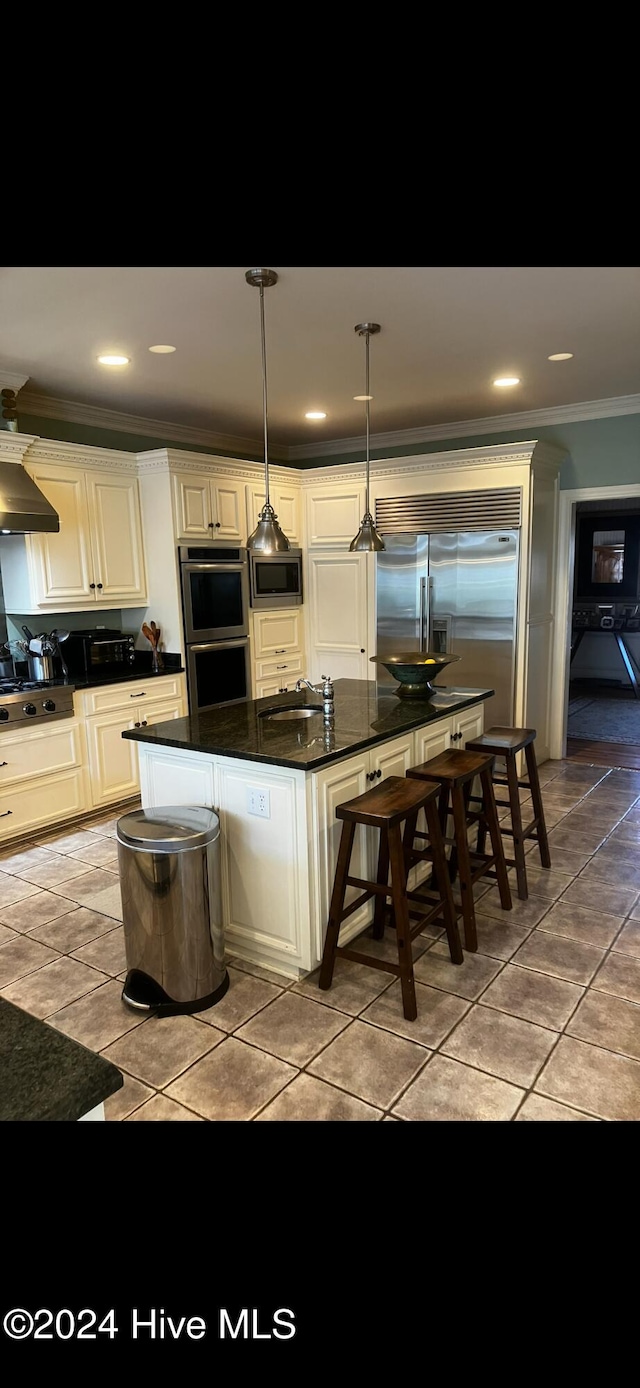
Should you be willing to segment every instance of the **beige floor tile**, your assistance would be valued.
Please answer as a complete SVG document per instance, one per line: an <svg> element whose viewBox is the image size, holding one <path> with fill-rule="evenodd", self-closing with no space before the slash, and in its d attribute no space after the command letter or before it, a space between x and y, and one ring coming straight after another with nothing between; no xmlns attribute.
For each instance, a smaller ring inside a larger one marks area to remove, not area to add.
<svg viewBox="0 0 640 1388"><path fill-rule="evenodd" d="M394 1116L413 1121L507 1121L513 1117L525 1091L490 1075L437 1054L405 1092L394 1109Z"/></svg>
<svg viewBox="0 0 640 1388"><path fill-rule="evenodd" d="M90 994L68 1005L48 1018L48 1022L94 1051L101 1050L125 1033L140 1025L146 1017L132 1011L121 999L122 985L118 982L111 980Z"/></svg>
<svg viewBox="0 0 640 1388"><path fill-rule="evenodd" d="M398 951L397 936L394 928L386 926L383 938L379 940L373 939L368 929L349 943L351 947L366 955L398 963ZM412 942L412 956L414 961L421 956L434 940L442 935L442 926L434 925L429 934L423 933L418 934Z"/></svg>
<svg viewBox="0 0 640 1388"><path fill-rule="evenodd" d="M117 1066L155 1088L163 1088L191 1065L224 1039L225 1034L189 1015L178 1015L163 1017L148 1017L141 1026L110 1044L102 1053Z"/></svg>
<svg viewBox="0 0 640 1388"><path fill-rule="evenodd" d="M20 935L0 947L0 989L4 992L6 987L18 979L54 961L59 955L53 950L27 936Z"/></svg>
<svg viewBox="0 0 640 1388"><path fill-rule="evenodd" d="M156 1095L129 1115L125 1121L204 1121L201 1117L188 1109L163 1095Z"/></svg>
<svg viewBox="0 0 640 1388"><path fill-rule="evenodd" d="M280 989L254 976L229 967L229 989L219 1002L197 1014L199 1019L225 1032L230 1033L235 1031L280 994Z"/></svg>
<svg viewBox="0 0 640 1388"><path fill-rule="evenodd" d="M574 874L574 875L581 871L589 861L591 855L584 853L580 853L569 849L554 847L553 852L550 853L552 865L552 870L558 869L559 871Z"/></svg>
<svg viewBox="0 0 640 1388"><path fill-rule="evenodd" d="M400 981L398 980L361 1014L361 1020L380 1027L430 1048L436 1048L467 1011L470 1005L469 1001L435 988L415 982L418 1017L413 1021L408 1021L404 1016Z"/></svg>
<svg viewBox="0 0 640 1388"><path fill-rule="evenodd" d="M245 1121L252 1118L299 1073L294 1067L233 1037L229 1037L206 1055L169 1086L166 1092L168 1097L172 1098L212 1121Z"/></svg>
<svg viewBox="0 0 640 1388"><path fill-rule="evenodd" d="M634 888L625 888L603 882L577 877L567 888L562 897L562 906L568 903L584 907L590 910L607 914L623 919L632 908L637 898L637 893Z"/></svg>
<svg viewBox="0 0 640 1388"><path fill-rule="evenodd" d="M417 981L470 1000L477 999L503 966L501 961L478 954L471 954L465 951L463 964L459 965L452 964L449 957L448 948L439 942L419 959L414 966L414 976Z"/></svg>
<svg viewBox="0 0 640 1388"><path fill-rule="evenodd" d="M580 941L576 941L536 929L512 959L512 963L580 984L589 983L604 957L604 950L595 948Z"/></svg>
<svg viewBox="0 0 640 1388"><path fill-rule="evenodd" d="M525 900L521 900L517 897L515 883L510 879L512 894L512 909L504 910L501 905L498 887L493 888L482 898L481 909L483 915L489 915L503 921L507 925L531 929L540 921L550 908L552 902L546 898L532 896Z"/></svg>
<svg viewBox="0 0 640 1388"><path fill-rule="evenodd" d="M569 1104L597 1117L614 1121L640 1121L640 1062L570 1037L562 1037L536 1082L535 1091Z"/></svg>
<svg viewBox="0 0 640 1388"><path fill-rule="evenodd" d="M529 862L526 869L528 890L531 897L540 897L555 900L563 894L570 887L573 880L573 874L562 872L553 868L549 870L533 866Z"/></svg>
<svg viewBox="0 0 640 1388"><path fill-rule="evenodd" d="M86 824L85 831L93 834L98 837L110 837L115 836L118 820L123 814L128 813L137 806L132 805L124 808L116 815L110 815Z"/></svg>
<svg viewBox="0 0 640 1388"><path fill-rule="evenodd" d="M526 1088L531 1085L557 1040L557 1034L525 1020L476 1004L441 1046L441 1053L459 1061L489 1072L506 1081Z"/></svg>
<svg viewBox="0 0 640 1388"><path fill-rule="evenodd" d="M602 838L609 835L621 818L619 813L606 807L589 806L587 802L581 802L577 808L569 812L565 820L564 827L574 833L581 833L590 834L598 831Z"/></svg>
<svg viewBox="0 0 640 1388"><path fill-rule="evenodd" d="M526 1098L514 1121L602 1121L554 1101L532 1093Z"/></svg>
<svg viewBox="0 0 640 1388"><path fill-rule="evenodd" d="M39 889L36 885L28 882L18 877L3 874L0 878L0 918L4 924L5 908L10 906L37 893Z"/></svg>
<svg viewBox="0 0 640 1388"><path fill-rule="evenodd" d="M43 1019L78 998L84 996L107 981L104 974L84 964L62 956L32 973L17 980L3 991L3 996L32 1015Z"/></svg>
<svg viewBox="0 0 640 1388"><path fill-rule="evenodd" d="M236 1033L238 1038L256 1046L283 1060L300 1068L305 1065L350 1023L348 1016L333 1009L329 1009L310 999L290 992L285 992L265 1007Z"/></svg>
<svg viewBox="0 0 640 1388"><path fill-rule="evenodd" d="M630 821L623 819L611 834L609 841L612 846L625 843L634 845L640 848L640 823Z"/></svg>
<svg viewBox="0 0 640 1388"><path fill-rule="evenodd" d="M640 1007L636 1004L616 996L590 989L567 1026L566 1033L599 1046L640 1060Z"/></svg>
<svg viewBox="0 0 640 1388"><path fill-rule="evenodd" d="M119 880L117 878L115 884L102 891L98 891L87 900L87 904L94 910L111 917L115 920L122 922L123 914L122 899Z"/></svg>
<svg viewBox="0 0 640 1388"><path fill-rule="evenodd" d="M594 855L580 875L583 880L589 880L597 879L605 881L614 881L616 885L640 890L640 867L637 854L631 859L620 859L609 850L605 849Z"/></svg>
<svg viewBox="0 0 640 1388"><path fill-rule="evenodd" d="M291 977L250 961L231 955L227 961L228 966L250 974L283 989L289 987L297 980Z"/></svg>
<svg viewBox="0 0 640 1388"><path fill-rule="evenodd" d="M21 876L24 868L28 869L43 864L49 859L54 859L56 854L41 847L33 847L14 851L7 851L6 855L0 855L0 871L7 874Z"/></svg>
<svg viewBox="0 0 640 1388"><path fill-rule="evenodd" d="M87 848L82 849L69 856L77 862L95 867L106 867L118 871L118 853L117 844L115 840L92 835L94 843Z"/></svg>
<svg viewBox="0 0 640 1388"><path fill-rule="evenodd" d="M119 887L119 879L117 875L105 869L89 869L88 871L68 882L53 886L52 890L80 904L92 908L93 904L92 899L114 887Z"/></svg>
<svg viewBox="0 0 640 1388"><path fill-rule="evenodd" d="M630 919L625 925L623 929L613 942L612 951L637 957L640 957L640 922Z"/></svg>
<svg viewBox="0 0 640 1388"><path fill-rule="evenodd" d="M39 845L59 854L69 854L80 851L84 848L90 848L93 840L91 834L82 828L71 831L61 833L54 831L43 835L38 841Z"/></svg>
<svg viewBox="0 0 640 1388"><path fill-rule="evenodd" d="M355 1021L307 1067L309 1073L336 1085L366 1102L380 1108L388 1108L398 1099L402 1091L427 1060L429 1053L425 1048L388 1032L359 1021Z"/></svg>
<svg viewBox="0 0 640 1388"><path fill-rule="evenodd" d="M329 990L321 990L318 985L319 970L316 970L305 979L293 985L291 992L309 997L313 1000L351 1015L356 1016L389 986L393 979L393 975L351 961L338 958L335 963L332 982Z"/></svg>
<svg viewBox="0 0 640 1388"><path fill-rule="evenodd" d="M382 1119L382 1111L324 1082L306 1074L301 1074L257 1115L254 1122L286 1121L378 1121Z"/></svg>
<svg viewBox="0 0 640 1388"><path fill-rule="evenodd" d="M88 864L79 862L64 855L58 854L51 854L47 861L34 864L21 870L20 877L38 887L45 888L57 887L68 881L85 875L90 869Z"/></svg>
<svg viewBox="0 0 640 1388"><path fill-rule="evenodd" d="M618 941L616 941L616 950L609 953L592 981L592 988L596 991L615 995L640 1004L640 960L626 954L618 952Z"/></svg>
<svg viewBox="0 0 640 1388"><path fill-rule="evenodd" d="M623 924L623 918L605 914L568 902L563 897L560 902L555 904L538 926L536 934L547 932L562 937L580 941L601 948L606 948L612 943Z"/></svg>
<svg viewBox="0 0 640 1388"><path fill-rule="evenodd" d="M31 933L52 920L75 910L76 903L51 892L35 890L33 895L2 909L0 913L3 923L22 933Z"/></svg>
<svg viewBox="0 0 640 1388"><path fill-rule="evenodd" d="M115 930L113 919L86 908L78 907L76 903L69 903L70 909L67 913L52 920L30 933L31 937L38 940L63 953L70 954L86 943ZM59 902L63 898L56 898Z"/></svg>
<svg viewBox="0 0 640 1388"><path fill-rule="evenodd" d="M483 994L482 1004L558 1031L562 1029L584 995L584 987L519 966L508 965Z"/></svg>
<svg viewBox="0 0 640 1388"><path fill-rule="evenodd" d="M508 960L526 939L530 933L531 927L526 928L510 923L509 913L503 913L502 917L485 915L480 911L476 911L476 928L479 953L502 960Z"/></svg>
<svg viewBox="0 0 640 1388"><path fill-rule="evenodd" d="M0 925L0 947L5 944L16 941L20 937L19 933L3 925Z"/></svg>
<svg viewBox="0 0 640 1388"><path fill-rule="evenodd" d="M548 837L551 859L553 863L555 849L568 849L572 851L592 855L604 841L606 836L604 832L595 828L590 831L579 832L564 819L561 825L551 830Z"/></svg>
<svg viewBox="0 0 640 1388"><path fill-rule="evenodd" d="M131 1076L124 1074L124 1082L122 1087L105 1101L105 1115L106 1121L121 1121L148 1099L154 1097L154 1090Z"/></svg>
<svg viewBox="0 0 640 1388"><path fill-rule="evenodd" d="M122 926L118 927L76 948L72 952L74 957L85 963L103 971L107 974L116 977L127 968L124 933Z"/></svg>

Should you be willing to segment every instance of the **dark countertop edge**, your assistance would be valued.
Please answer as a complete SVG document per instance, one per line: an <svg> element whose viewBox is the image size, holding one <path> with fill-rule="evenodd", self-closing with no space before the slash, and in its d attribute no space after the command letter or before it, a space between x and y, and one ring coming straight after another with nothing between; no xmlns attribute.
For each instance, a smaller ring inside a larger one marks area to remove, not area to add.
<svg viewBox="0 0 640 1388"><path fill-rule="evenodd" d="M87 682L70 678L69 683L73 685L74 689L81 692L91 689L95 689L117 684L143 680L154 680L165 677L169 677L185 672L185 666L181 666L165 669L156 673L149 671L144 671L110 677L102 680L94 680Z"/></svg>
<svg viewBox="0 0 640 1388"><path fill-rule="evenodd" d="M481 703L495 694L495 690L488 689L480 694L456 704L455 708L443 710L432 718L418 717L402 729L380 733L353 742L348 748L322 753L305 765L291 759L269 757L264 754L232 749L226 746L198 746L195 742L190 744L167 737L160 738L133 729L122 732L122 738L140 741L155 746L173 747L178 750L214 756L225 756L231 759L283 767L307 773L316 771L331 763L347 759L361 750L393 739L422 726L440 721L476 704Z"/></svg>
<svg viewBox="0 0 640 1388"><path fill-rule="evenodd" d="M2 1067L0 1086L0 1122L59 1121L78 1121L123 1087L124 1076L112 1062L6 999L0 997L0 1055Z"/></svg>

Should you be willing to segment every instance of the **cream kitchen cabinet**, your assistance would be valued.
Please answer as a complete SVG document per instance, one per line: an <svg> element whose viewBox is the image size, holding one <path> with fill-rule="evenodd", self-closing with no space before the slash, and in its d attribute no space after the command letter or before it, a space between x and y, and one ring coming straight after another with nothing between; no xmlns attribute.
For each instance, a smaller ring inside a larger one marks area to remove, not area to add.
<svg viewBox="0 0 640 1388"><path fill-rule="evenodd" d="M315 683L325 674L335 680L339 678L370 679L373 669L368 660L368 555L364 553L351 553L347 550L336 552L309 552L307 556L307 603L309 638L308 649L309 678Z"/></svg>
<svg viewBox="0 0 640 1388"><path fill-rule="evenodd" d="M319 547L344 546L348 549L349 544L359 530L364 508L365 486L355 480L349 484L333 482L329 485L318 485L305 488L306 520L306 541L309 548Z"/></svg>
<svg viewBox="0 0 640 1388"><path fill-rule="evenodd" d="M76 697L86 719L87 753L91 801L94 808L136 795L139 788L137 744L122 737L123 731L179 718L185 712L184 676L158 676L146 681L138 681L82 691Z"/></svg>
<svg viewBox="0 0 640 1388"><path fill-rule="evenodd" d="M244 484L222 476L217 477L204 474L178 472L173 474L173 482L176 536L179 541L194 542L203 539L217 539L245 544L247 535L244 513Z"/></svg>
<svg viewBox="0 0 640 1388"><path fill-rule="evenodd" d="M253 697L258 699L293 689L297 680L305 675L305 663L303 641L302 608L278 609L272 611L252 612L252 639Z"/></svg>
<svg viewBox="0 0 640 1388"><path fill-rule="evenodd" d="M102 472L38 461L25 467L60 516L60 529L57 533L7 536L2 545L2 571L6 610L17 613L139 606L147 600L138 482L136 476L123 472Z"/></svg>
<svg viewBox="0 0 640 1388"><path fill-rule="evenodd" d="M77 718L49 722L43 727L23 727L0 735L0 841L27 834L32 830L78 815L89 806L84 728Z"/></svg>
<svg viewBox="0 0 640 1388"><path fill-rule="evenodd" d="M300 487L270 480L270 501L277 516L279 525L293 547L299 547L301 543ZM265 491L262 481L246 485L246 504L247 534L252 533L258 522L260 513L265 503Z"/></svg>

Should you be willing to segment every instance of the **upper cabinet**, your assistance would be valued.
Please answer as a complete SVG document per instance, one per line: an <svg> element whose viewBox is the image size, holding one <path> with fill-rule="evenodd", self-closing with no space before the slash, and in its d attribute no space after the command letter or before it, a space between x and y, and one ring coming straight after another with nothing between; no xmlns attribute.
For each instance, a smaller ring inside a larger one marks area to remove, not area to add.
<svg viewBox="0 0 640 1388"><path fill-rule="evenodd" d="M364 485L357 482L332 484L311 485L306 492L307 543L310 548L319 547L344 546L348 549L350 543L359 530L363 514L365 490Z"/></svg>
<svg viewBox="0 0 640 1388"><path fill-rule="evenodd" d="M179 541L192 542L204 539L217 539L245 544L247 535L244 514L244 483L225 477L202 474L177 472L173 474L176 532Z"/></svg>
<svg viewBox="0 0 640 1388"><path fill-rule="evenodd" d="M6 611L24 613L45 609L60 610L88 610L97 605L106 608L142 605L147 598L138 483L136 476L125 472L100 472L38 461L24 466L55 509L60 519L59 533L7 537L2 546L2 571Z"/></svg>
<svg viewBox="0 0 640 1388"><path fill-rule="evenodd" d="M277 516L280 527L294 548L301 547L300 495L299 486L270 480L270 501ZM247 533L251 534L257 525L260 513L265 503L265 493L264 482L260 481L246 485L246 501Z"/></svg>

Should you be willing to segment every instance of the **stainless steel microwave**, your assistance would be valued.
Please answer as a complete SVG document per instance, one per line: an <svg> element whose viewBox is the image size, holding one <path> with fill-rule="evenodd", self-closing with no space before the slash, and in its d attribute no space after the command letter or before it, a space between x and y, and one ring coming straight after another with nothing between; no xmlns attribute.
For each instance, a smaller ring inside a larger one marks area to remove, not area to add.
<svg viewBox="0 0 640 1388"><path fill-rule="evenodd" d="M302 556L302 549L292 549L269 556L249 551L251 607L258 609L265 609L301 605L303 601Z"/></svg>

